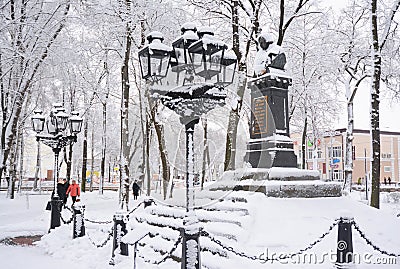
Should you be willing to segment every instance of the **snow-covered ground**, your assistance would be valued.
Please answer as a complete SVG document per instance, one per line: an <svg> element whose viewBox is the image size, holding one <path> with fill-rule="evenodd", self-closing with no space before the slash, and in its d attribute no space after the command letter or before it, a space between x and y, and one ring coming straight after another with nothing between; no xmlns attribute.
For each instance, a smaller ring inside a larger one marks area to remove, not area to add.
<svg viewBox="0 0 400 269"><path fill-rule="evenodd" d="M236 251L245 253L250 256L265 257L276 257L282 253L293 253L308 246L326 232L339 216L351 215L372 243L388 252L400 254L400 218L396 217L400 210L399 195L382 195L382 210L377 210L366 205L359 199L363 197L362 193L352 192L351 196L336 198L293 198L289 199L267 198L260 193L242 192L235 192L230 195L244 197L248 203L232 203L227 201L205 206L223 207L232 204L247 210L249 215L237 218L243 225L234 229L226 223L218 227L212 223L204 223L204 230L211 233L224 228L237 236L237 242L213 235L224 244L233 247ZM113 268L118 269L133 268L133 252L130 248L130 256L116 256L116 265L112 266L108 264L111 257L111 242L99 248L93 245L104 242L112 224L100 224L86 223L88 236L72 240L72 224L64 225L48 233L50 213L45 208L49 194L36 195L28 193L17 195L13 201L5 198L5 192L0 192L0 240L9 237L44 234L41 241L30 247L0 245L1 268L16 269L27 267L33 269L57 268L62 269L78 268L87 269ZM310 250L294 259L264 264L259 262L229 254L228 258L222 258L207 252L202 254L202 261L209 268L280 268L315 268L334 268L337 236L337 226L332 231ZM95 192L82 194L82 202L86 205L85 217L91 220L104 221L111 221L114 213L118 210L118 192L109 191L102 195ZM353 228L353 246L358 259L352 268L400 268L400 258L391 259L377 252L363 240ZM180 268L179 264L169 259L158 266L147 264L139 257L137 268ZM148 251L142 246L138 254L148 259L159 259L159 257L148 257ZM134 208L141 200L136 201L130 200L130 209ZM141 206L134 214L147 214ZM63 210L64 218L70 218L70 212ZM198 211L203 215L212 213ZM206 243L205 238L200 238L202 242ZM217 250L219 245L214 244ZM221 193L215 192L217 196Z"/></svg>

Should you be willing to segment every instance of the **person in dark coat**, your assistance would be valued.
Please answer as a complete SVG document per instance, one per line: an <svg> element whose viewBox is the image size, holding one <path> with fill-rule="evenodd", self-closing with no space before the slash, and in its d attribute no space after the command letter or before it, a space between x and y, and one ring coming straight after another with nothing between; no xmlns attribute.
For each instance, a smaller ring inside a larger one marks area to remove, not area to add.
<svg viewBox="0 0 400 269"><path fill-rule="evenodd" d="M64 180L65 196L63 201L64 207L66 206L68 197L69 195L66 193L70 185L69 183L65 178Z"/></svg>
<svg viewBox="0 0 400 269"><path fill-rule="evenodd" d="M67 190L65 185L65 181L64 180L60 180L57 184L57 194L60 200L63 201L64 206L65 204L66 194L66 190Z"/></svg>
<svg viewBox="0 0 400 269"><path fill-rule="evenodd" d="M135 200L137 200L139 193L140 187L137 183L135 180L132 186L133 193L134 199Z"/></svg>

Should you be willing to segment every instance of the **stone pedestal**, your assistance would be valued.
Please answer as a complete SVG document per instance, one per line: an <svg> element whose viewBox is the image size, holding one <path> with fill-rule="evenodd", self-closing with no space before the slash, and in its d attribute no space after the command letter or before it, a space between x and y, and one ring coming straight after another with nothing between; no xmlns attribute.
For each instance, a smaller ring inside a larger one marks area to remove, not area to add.
<svg viewBox="0 0 400 269"><path fill-rule="evenodd" d="M271 70L271 73L266 74L261 77L250 80L248 85L251 90L251 100L252 110L250 128L250 139L247 145L246 161L250 163L253 168L290 167L297 167L297 159L293 149L293 142L289 136L288 96L288 88L291 84L291 78L285 74L283 70Z"/></svg>

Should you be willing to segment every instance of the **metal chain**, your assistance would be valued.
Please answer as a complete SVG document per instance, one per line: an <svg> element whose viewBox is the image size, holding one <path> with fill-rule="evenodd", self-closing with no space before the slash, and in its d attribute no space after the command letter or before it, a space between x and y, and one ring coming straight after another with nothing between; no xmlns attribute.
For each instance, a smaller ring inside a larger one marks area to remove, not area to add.
<svg viewBox="0 0 400 269"><path fill-rule="evenodd" d="M334 223L329 227L328 231L322 234L318 239L313 242L307 247L298 251L298 252L290 254L290 256L289 257L285 257L285 259L287 258L291 258L297 255L300 255L307 251L311 249L318 243L322 241L327 235L331 233L333 229L342 219L336 219Z"/></svg>
<svg viewBox="0 0 400 269"><path fill-rule="evenodd" d="M90 235L86 232L86 233L88 236L89 241L95 246L98 248L104 247L110 240L113 236L113 229L112 227L110 232L109 232L108 236L103 243L99 244L97 244L91 239Z"/></svg>
<svg viewBox="0 0 400 269"><path fill-rule="evenodd" d="M178 246L181 243L182 239L182 238L181 235L175 243L173 247L160 261L156 262L151 262L151 264L158 265L159 265L164 262L169 258L171 257L172 253L176 250ZM147 262L150 262L143 256L139 255L139 257L143 259Z"/></svg>
<svg viewBox="0 0 400 269"><path fill-rule="evenodd" d="M204 231L203 230L200 235L208 237L211 241L215 243L225 250L229 251L238 256L239 256L252 260L260 260L264 262L273 261L278 261L283 260L294 257L294 256L299 255L313 248L316 244L320 242L329 234L330 234L334 227L338 224L340 220L338 219L330 226L327 232L323 233L320 237L305 248L291 254L280 255L280 257L278 258L271 258L267 257L265 258L261 258L256 256L252 256L248 255L243 252L240 252L233 249L233 247L224 245L221 241L212 237L208 232Z"/></svg>
<svg viewBox="0 0 400 269"><path fill-rule="evenodd" d="M250 256L246 254L243 252L239 252L233 249L233 247L229 246L225 246L221 241L212 237L208 232L203 230L202 232L201 230L201 236L204 236L208 237L211 241L215 243L225 250L226 250L238 256L239 256L252 260L258 260L259 258L260 257L254 256ZM273 259L268 259L271 260Z"/></svg>
<svg viewBox="0 0 400 269"><path fill-rule="evenodd" d="M135 208L131 210L128 214L129 216L131 214L141 206L144 202L143 201L139 203Z"/></svg>
<svg viewBox="0 0 400 269"><path fill-rule="evenodd" d="M109 224L113 222L114 221L98 221L90 220L86 218L84 220L91 223L100 224Z"/></svg>
<svg viewBox="0 0 400 269"><path fill-rule="evenodd" d="M62 211L60 211L60 217L63 223L65 224L69 224L73 221L74 217L74 213L73 210L68 207L65 207L65 209L69 210L72 214L72 215L69 220L66 221L66 219L65 221L61 214Z"/></svg>
<svg viewBox="0 0 400 269"><path fill-rule="evenodd" d="M390 253L373 244L371 240L368 238L367 238L365 234L356 223L357 222L353 221L352 224L353 225L355 229L366 242L369 245L373 247L373 249L381 253L382 254L389 256L396 257L400 257L400 254Z"/></svg>

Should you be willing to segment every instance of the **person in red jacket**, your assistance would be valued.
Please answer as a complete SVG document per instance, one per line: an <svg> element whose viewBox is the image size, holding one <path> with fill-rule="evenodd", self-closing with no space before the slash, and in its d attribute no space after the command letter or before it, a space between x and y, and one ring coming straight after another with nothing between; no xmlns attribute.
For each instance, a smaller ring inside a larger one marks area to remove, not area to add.
<svg viewBox="0 0 400 269"><path fill-rule="evenodd" d="M72 204L73 206L76 201L76 198L80 196L80 188L78 184L77 185L75 180L72 180L72 183L68 188L66 192L67 195L70 194L73 202Z"/></svg>

